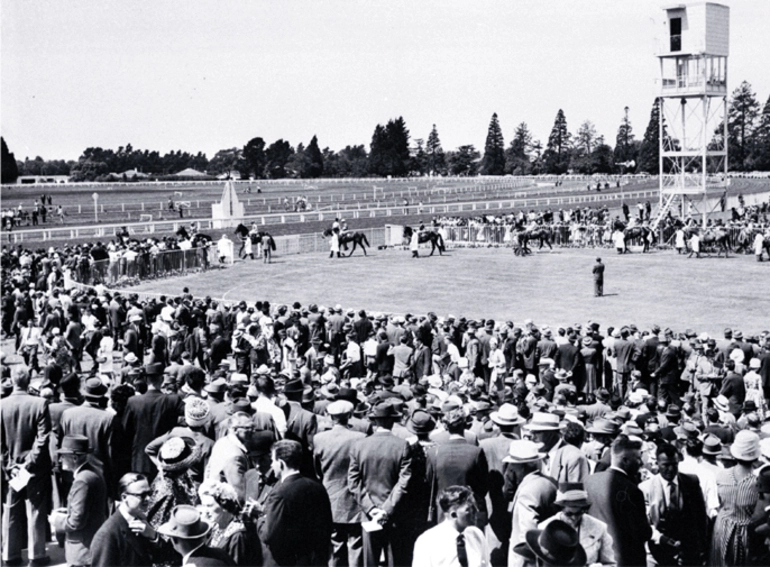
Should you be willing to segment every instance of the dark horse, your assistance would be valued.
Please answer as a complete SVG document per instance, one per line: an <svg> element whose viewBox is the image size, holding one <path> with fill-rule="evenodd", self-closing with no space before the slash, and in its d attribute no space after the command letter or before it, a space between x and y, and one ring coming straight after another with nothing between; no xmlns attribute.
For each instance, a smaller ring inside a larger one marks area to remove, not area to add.
<svg viewBox="0 0 770 567"><path fill-rule="evenodd" d="M700 245L702 251L710 251L716 249L718 258L724 252L725 258L729 257L728 253L730 249L729 234L723 227L718 226L714 227L709 227L704 231L700 237ZM691 238L693 234L699 230L696 226L684 229L687 241Z"/></svg>
<svg viewBox="0 0 770 567"><path fill-rule="evenodd" d="M365 256L367 256L366 247L370 246L366 234L359 232L355 232L349 233L347 232L339 235L339 245L343 250L347 251L347 245L352 242L353 246L348 256L352 256L357 247L361 248ZM333 233L332 228L328 228L323 231L322 236L325 238L331 237Z"/></svg>
<svg viewBox="0 0 770 567"><path fill-rule="evenodd" d="M420 243L430 242L432 247L430 255L432 256L437 248L441 256L445 250L446 250L443 239L440 233L431 231L424 231L419 234L418 241ZM411 240L413 229L408 226L404 226L403 237L406 239Z"/></svg>
<svg viewBox="0 0 770 567"><path fill-rule="evenodd" d="M535 228L530 229L524 226L521 222L517 222L514 226L518 246L514 246L514 253L522 252L522 255L531 254L532 252L528 245L530 241L538 241L539 245L538 250L542 249L545 243L552 251L551 238L551 232L548 228L539 226Z"/></svg>
<svg viewBox="0 0 770 567"><path fill-rule="evenodd" d="M622 230L624 235L624 253L630 253L629 244L636 240L641 239L643 243L643 248L642 253L648 252L650 243L654 239L655 235L651 229L645 226L626 227L624 223L620 221L615 221L614 226L615 229Z"/></svg>
<svg viewBox="0 0 770 567"><path fill-rule="evenodd" d="M242 239L242 244L238 253L239 259L244 249L244 244L243 240L247 237L251 239L252 244L263 244L262 249L263 250L264 262L270 263L272 258L272 252L276 250L276 245L274 239L269 233L262 231L252 234L249 228L241 223L239 223L234 232L237 235Z"/></svg>
<svg viewBox="0 0 770 567"><path fill-rule="evenodd" d="M209 245L213 241L212 237L206 234L198 233L195 234L191 237L187 231L184 226L180 226L175 233L181 240L190 240L193 247L199 247L204 244L209 243Z"/></svg>

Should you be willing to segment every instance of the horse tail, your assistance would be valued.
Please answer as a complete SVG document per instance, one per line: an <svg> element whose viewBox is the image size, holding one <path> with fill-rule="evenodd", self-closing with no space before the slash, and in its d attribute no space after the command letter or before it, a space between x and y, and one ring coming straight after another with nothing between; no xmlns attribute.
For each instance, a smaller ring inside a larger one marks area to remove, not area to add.
<svg viewBox="0 0 770 567"><path fill-rule="evenodd" d="M369 242L365 233L361 233L361 239L363 243L367 246L370 246Z"/></svg>
<svg viewBox="0 0 770 567"><path fill-rule="evenodd" d="M445 247L442 235L439 233L437 233L437 243L440 251L443 252L445 251Z"/></svg>
<svg viewBox="0 0 770 567"><path fill-rule="evenodd" d="M271 235L268 235L269 245L269 246L272 251L276 251L276 246L275 241Z"/></svg>

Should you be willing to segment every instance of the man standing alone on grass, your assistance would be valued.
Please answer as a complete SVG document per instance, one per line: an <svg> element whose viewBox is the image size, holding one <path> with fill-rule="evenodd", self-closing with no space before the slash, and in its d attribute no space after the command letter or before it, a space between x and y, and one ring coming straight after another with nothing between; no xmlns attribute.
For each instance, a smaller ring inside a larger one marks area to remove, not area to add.
<svg viewBox="0 0 770 567"><path fill-rule="evenodd" d="M596 263L593 267L594 287L594 293L597 298L603 296L604 275L605 267L600 258L596 258Z"/></svg>

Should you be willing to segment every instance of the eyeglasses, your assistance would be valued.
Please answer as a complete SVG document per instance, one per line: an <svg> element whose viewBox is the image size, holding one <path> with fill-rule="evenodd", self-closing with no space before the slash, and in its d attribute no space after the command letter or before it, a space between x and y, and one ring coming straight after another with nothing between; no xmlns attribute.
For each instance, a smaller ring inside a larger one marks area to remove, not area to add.
<svg viewBox="0 0 770 567"><path fill-rule="evenodd" d="M125 494L129 495L142 499L150 498L152 495L152 491L142 491L144 492L137 493L127 492L123 494Z"/></svg>

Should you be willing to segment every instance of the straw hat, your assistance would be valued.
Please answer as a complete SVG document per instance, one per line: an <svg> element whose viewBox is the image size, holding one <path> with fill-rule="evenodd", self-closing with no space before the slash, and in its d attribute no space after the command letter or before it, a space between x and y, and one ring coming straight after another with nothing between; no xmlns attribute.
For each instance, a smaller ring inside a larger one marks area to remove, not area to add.
<svg viewBox="0 0 770 567"><path fill-rule="evenodd" d="M582 483L560 483L554 503L555 505L564 507L569 506L587 508L591 503L588 498L588 495Z"/></svg>
<svg viewBox="0 0 770 567"><path fill-rule="evenodd" d="M194 439L187 437L171 437L164 442L158 453L158 467L164 472L174 472L187 469L201 458L201 449Z"/></svg>
<svg viewBox="0 0 770 567"><path fill-rule="evenodd" d="M531 431L556 431L562 428L560 424L559 418L557 415L543 412L535 412L530 422L523 426L525 428Z"/></svg>
<svg viewBox="0 0 770 567"><path fill-rule="evenodd" d="M545 453L539 453L539 445L529 440L512 440L509 446L509 454L503 458L503 462L510 463L529 463L539 461L545 457Z"/></svg>
<svg viewBox="0 0 770 567"><path fill-rule="evenodd" d="M526 420L520 416L517 407L509 403L505 403L500 407L498 411L495 411L490 414L490 419L499 425L508 426L523 424Z"/></svg>

